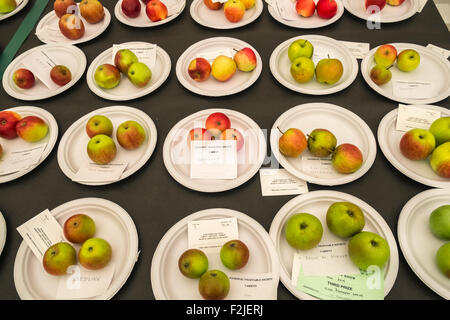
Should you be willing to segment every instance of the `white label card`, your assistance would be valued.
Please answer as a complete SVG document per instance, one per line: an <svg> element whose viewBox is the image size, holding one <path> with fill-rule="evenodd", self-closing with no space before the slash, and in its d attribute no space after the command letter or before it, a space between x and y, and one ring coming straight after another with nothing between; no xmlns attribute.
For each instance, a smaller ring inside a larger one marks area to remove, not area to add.
<svg viewBox="0 0 450 320"><path fill-rule="evenodd" d="M370 50L370 44L368 43L353 42L345 41L339 41L342 43L346 46L357 59L363 59L367 54Z"/></svg>
<svg viewBox="0 0 450 320"><path fill-rule="evenodd" d="M43 82L48 89L53 90L57 90L60 86L53 82L50 76L51 69L58 64L48 51L44 50L35 50L35 51L26 56L22 61L22 64L34 74L39 80Z"/></svg>
<svg viewBox="0 0 450 320"><path fill-rule="evenodd" d="M37 164L40 160L45 149L47 144L46 143L26 149L20 150L16 150L9 152L5 149L5 153L0 160L0 175L6 175L25 170Z"/></svg>
<svg viewBox="0 0 450 320"><path fill-rule="evenodd" d="M331 158L322 158L311 156L302 156L301 160L302 170L307 173L315 177L332 177L336 174L332 165Z"/></svg>
<svg viewBox="0 0 450 320"><path fill-rule="evenodd" d="M393 95L399 98L416 99L427 99L436 96L436 91L431 82L421 81L409 81L395 80L393 83Z"/></svg>
<svg viewBox="0 0 450 320"><path fill-rule="evenodd" d="M410 105L399 104L397 118L396 126L396 130L405 132L415 128L418 128L428 130L431 124L437 119L441 117L441 112Z"/></svg>
<svg viewBox="0 0 450 320"><path fill-rule="evenodd" d="M189 248L195 248L209 252L218 252L225 242L232 240L239 239L237 219L233 217L231 218L216 219L206 220L188 221L188 244Z"/></svg>
<svg viewBox="0 0 450 320"><path fill-rule="evenodd" d="M262 195L265 196L292 195L302 194L308 192L308 187L306 182L290 174L287 170L283 169L260 169L260 176Z"/></svg>
<svg viewBox="0 0 450 320"><path fill-rule="evenodd" d="M89 163L79 169L75 175L72 179L72 181L83 182L111 182L119 180L128 165L127 163L112 163L105 165L100 165L93 163Z"/></svg>
<svg viewBox="0 0 450 320"><path fill-rule="evenodd" d="M234 55L236 51L232 48L224 48L214 51L205 52L198 54L197 53L197 57L200 57L205 59L212 63L215 59L217 57L221 55L223 55L229 57L234 57ZM238 49L240 48L235 48Z"/></svg>
<svg viewBox="0 0 450 320"><path fill-rule="evenodd" d="M277 298L278 277L271 273L267 273L265 274L233 274L229 276L230 284L231 289L227 298L231 300L276 300Z"/></svg>
<svg viewBox="0 0 450 320"><path fill-rule="evenodd" d="M275 0L276 5L277 9L278 12L283 19L289 21L298 20L299 16L296 11L295 6L295 5L292 1L288 0Z"/></svg>
<svg viewBox="0 0 450 320"><path fill-rule="evenodd" d="M149 68L153 68L156 62L157 44L146 44L114 44L112 52L112 64L114 65L114 61L117 51L124 49L128 49L132 51L137 57L139 61L145 63Z"/></svg>
<svg viewBox="0 0 450 320"><path fill-rule="evenodd" d="M52 245L65 240L62 227L59 224L48 209L47 209L18 227L17 230L39 261L41 261L46 250Z"/></svg>
<svg viewBox="0 0 450 320"><path fill-rule="evenodd" d="M442 55L445 59L448 59L450 56L450 50L445 49L434 45L432 44L428 44L426 47L431 49Z"/></svg>

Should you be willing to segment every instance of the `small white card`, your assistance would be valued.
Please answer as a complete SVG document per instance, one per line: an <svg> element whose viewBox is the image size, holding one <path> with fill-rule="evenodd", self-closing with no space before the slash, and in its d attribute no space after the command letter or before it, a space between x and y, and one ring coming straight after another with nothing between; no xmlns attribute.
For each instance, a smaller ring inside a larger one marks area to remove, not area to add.
<svg viewBox="0 0 450 320"><path fill-rule="evenodd" d="M419 7L418 12L420 13L422 11L426 4L428 0L418 0L419 4Z"/></svg>
<svg viewBox="0 0 450 320"><path fill-rule="evenodd" d="M198 54L197 53L197 57L200 57L205 59L212 63L215 59L217 57L221 55L223 55L229 57L234 57L235 51L233 48L224 48L219 50L213 51L205 52Z"/></svg>
<svg viewBox="0 0 450 320"><path fill-rule="evenodd" d="M393 95L399 98L416 99L427 99L436 96L436 93L433 87L431 82L421 81L411 81L395 80L393 83Z"/></svg>
<svg viewBox="0 0 450 320"><path fill-rule="evenodd" d="M267 273L265 274L233 274L229 276L230 284L230 291L227 299L234 300L276 300L277 298L278 279L273 273Z"/></svg>
<svg viewBox="0 0 450 320"><path fill-rule="evenodd" d="M355 42L343 41L339 41L344 44L357 59L363 59L367 54L370 50L370 44L368 43Z"/></svg>
<svg viewBox="0 0 450 320"><path fill-rule="evenodd" d="M72 181L81 182L111 182L119 180L129 163L112 163L105 165L100 165L93 163L89 163L84 166L80 168L72 179Z"/></svg>
<svg viewBox="0 0 450 320"><path fill-rule="evenodd" d="M41 50L36 50L28 55L22 60L22 64L34 74L39 80L43 82L48 89L52 90L56 90L60 87L51 79L50 75L51 69L58 64L55 60L50 53L43 49Z"/></svg>
<svg viewBox="0 0 450 320"><path fill-rule="evenodd" d="M302 170L307 173L315 177L331 177L335 176L335 172L332 166L331 158L323 158L315 157L310 155L308 156L302 156L301 160Z"/></svg>
<svg viewBox="0 0 450 320"><path fill-rule="evenodd" d="M233 179L237 178L237 154L236 141L232 140L215 140L211 141L191 141L191 156L190 177L193 179Z"/></svg>
<svg viewBox="0 0 450 320"><path fill-rule="evenodd" d="M149 44L114 44L112 52L112 64L114 65L114 61L117 51L124 49L128 49L132 51L137 57L139 61L145 63L149 68L153 68L156 62L157 45L148 43Z"/></svg>
<svg viewBox="0 0 450 320"><path fill-rule="evenodd" d="M184 6L184 2L183 1L175 0L162 0L162 1L166 6L168 10L168 16L170 16L176 14L180 12Z"/></svg>
<svg viewBox="0 0 450 320"><path fill-rule="evenodd" d="M407 105L399 104L397 118L396 126L396 130L405 132L415 128L425 129L428 130L431 124L437 119L441 117L441 112L432 110L414 106L415 105Z"/></svg>
<svg viewBox="0 0 450 320"><path fill-rule="evenodd" d="M292 175L284 169L260 169L260 176L262 195L265 196L293 195L302 194L308 192L308 187L306 182Z"/></svg>
<svg viewBox="0 0 450 320"><path fill-rule="evenodd" d="M212 0L213 3L222 3L222 4L227 2L229 0Z"/></svg>
<svg viewBox="0 0 450 320"><path fill-rule="evenodd" d="M48 209L47 209L18 227L17 230L37 258L42 261L45 252L51 245L65 240L62 227L59 224Z"/></svg>
<svg viewBox="0 0 450 320"><path fill-rule="evenodd" d="M189 248L195 248L209 252L218 252L223 245L227 241L239 239L237 219L233 217L231 218L216 219L206 220L188 221L188 244Z"/></svg>
<svg viewBox="0 0 450 320"><path fill-rule="evenodd" d="M47 144L45 143L38 146L31 147L27 149L21 150L16 150L9 152L5 149L5 153L0 160L0 175L6 175L25 170L32 166L36 165L40 160L45 149Z"/></svg>
<svg viewBox="0 0 450 320"><path fill-rule="evenodd" d="M448 59L450 56L450 50L445 49L434 45L432 44L428 44L426 47L431 49L442 55L445 59Z"/></svg>
<svg viewBox="0 0 450 320"><path fill-rule="evenodd" d="M295 4L289 0L275 0L276 2L277 11L284 20L290 21L297 20L299 19L299 15L297 13L295 9Z"/></svg>

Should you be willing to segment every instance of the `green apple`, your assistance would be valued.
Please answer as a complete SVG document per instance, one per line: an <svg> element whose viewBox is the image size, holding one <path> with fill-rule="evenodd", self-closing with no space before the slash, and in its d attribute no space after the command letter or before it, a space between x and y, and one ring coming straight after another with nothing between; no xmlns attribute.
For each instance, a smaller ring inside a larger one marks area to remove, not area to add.
<svg viewBox="0 0 450 320"><path fill-rule="evenodd" d="M286 223L285 228L285 237L290 246L300 250L308 250L314 248L319 243L321 239L323 234L323 230L322 225L319 219L313 215L308 213L298 213L291 216Z"/></svg>
<svg viewBox="0 0 450 320"><path fill-rule="evenodd" d="M446 142L438 146L432 153L430 159L430 164L434 172L440 176L446 178L450 178L450 142Z"/></svg>
<svg viewBox="0 0 450 320"><path fill-rule="evenodd" d="M372 81L378 85L383 85L389 82L392 78L392 73L389 65L388 67L380 65L376 65L371 69L370 73L370 77Z"/></svg>
<svg viewBox="0 0 450 320"><path fill-rule="evenodd" d="M351 237L355 235L363 230L365 224L365 220L364 215L362 211L357 205L350 202L334 202L329 208L327 212L326 219L327 225L330 231L336 235L343 238Z"/></svg>
<svg viewBox="0 0 450 320"><path fill-rule="evenodd" d="M247 264L249 257L249 250L245 243L239 240L232 240L225 243L222 247L220 253L220 257L223 265L229 269L234 270L243 268Z"/></svg>
<svg viewBox="0 0 450 320"><path fill-rule="evenodd" d="M117 86L120 82L120 72L114 65L108 64L103 64L99 66L98 66L94 74L94 78L97 85L102 88L107 89L111 89Z"/></svg>
<svg viewBox="0 0 450 320"><path fill-rule="evenodd" d="M0 0L0 13L8 13L14 10L17 6L16 0Z"/></svg>
<svg viewBox="0 0 450 320"><path fill-rule="evenodd" d="M412 49L408 49L401 52L400 53L397 58L397 68L402 71L407 72L413 71L415 69L419 66L420 62L420 54L416 51Z"/></svg>
<svg viewBox="0 0 450 320"><path fill-rule="evenodd" d="M180 272L185 276L192 279L199 278L207 271L208 267L208 261L207 257L204 252L198 249L189 249L182 254L179 259L178 264Z"/></svg>
<svg viewBox="0 0 450 320"><path fill-rule="evenodd" d="M293 62L296 58L301 56L304 57L311 58L313 54L314 50L313 45L307 40L302 39L298 39L294 41L293 41L289 47L288 50L288 56L291 62Z"/></svg>
<svg viewBox="0 0 450 320"><path fill-rule="evenodd" d="M123 123L118 127L116 135L117 140L122 147L128 150L132 150L136 149L141 146L144 142L146 138L146 134L145 130L139 123L135 121L130 120Z"/></svg>
<svg viewBox="0 0 450 320"><path fill-rule="evenodd" d="M105 116L101 115L95 115L89 119L86 125L86 131L87 135L91 138L97 135L102 134L109 136L111 136L113 131L113 125L110 119Z"/></svg>
<svg viewBox="0 0 450 320"><path fill-rule="evenodd" d="M366 271L371 266L377 266L382 269L390 257L390 249L386 240L378 234L372 232L364 231L352 237L348 244L348 250L349 256L353 263L361 269Z"/></svg>
<svg viewBox="0 0 450 320"><path fill-rule="evenodd" d="M199 291L202 297L207 300L219 300L223 299L228 295L230 287L230 282L228 276L220 270L209 270L202 275L199 281Z"/></svg>
<svg viewBox="0 0 450 320"><path fill-rule="evenodd" d="M279 139L279 149L280 153L287 157L297 157L306 149L307 145L307 141L305 136L301 130L294 128L289 129L283 133L278 127L278 129L282 134Z"/></svg>
<svg viewBox="0 0 450 320"><path fill-rule="evenodd" d="M146 64L139 62L135 63L134 63L129 67L128 72L128 77L133 84L138 87L142 87L146 86L149 82L152 76L152 73L150 69Z"/></svg>
<svg viewBox="0 0 450 320"><path fill-rule="evenodd" d="M110 137L102 134L92 137L87 146L87 152L90 159L94 162L98 164L103 165L110 163L115 157L117 153L117 149L114 140Z"/></svg>
<svg viewBox="0 0 450 320"><path fill-rule="evenodd" d="M82 243L95 235L96 227L95 223L92 218L87 215L83 214L75 214L65 221L63 228L65 238L69 241L73 243Z"/></svg>
<svg viewBox="0 0 450 320"><path fill-rule="evenodd" d="M313 156L320 157L326 157L330 155L334 150L336 148L337 140L334 134L328 130L324 129L314 129L308 136L308 140L307 142L309 151Z"/></svg>
<svg viewBox="0 0 450 320"><path fill-rule="evenodd" d="M432 233L437 237L446 240L450 240L450 205L444 205L439 207L432 211L429 218L429 225Z"/></svg>
<svg viewBox="0 0 450 320"><path fill-rule="evenodd" d="M316 79L319 83L327 84L331 85L337 83L341 78L343 74L343 66L342 62L338 59L332 58L326 58L322 59L317 63L315 71Z"/></svg>
<svg viewBox="0 0 450 320"><path fill-rule="evenodd" d="M292 62L290 70L292 76L296 82L301 83L306 83L313 79L315 72L315 68L314 63L310 58L304 57L300 56L302 57L298 57Z"/></svg>
<svg viewBox="0 0 450 320"><path fill-rule="evenodd" d="M448 243L443 244L438 250L436 254L436 263L440 271L448 278L450 278L450 242L446 242Z"/></svg>
<svg viewBox="0 0 450 320"><path fill-rule="evenodd" d="M103 268L110 262L112 255L112 249L110 245L106 240L99 238L90 238L83 243L78 254L78 258L81 265L87 269L92 270L97 270Z"/></svg>
<svg viewBox="0 0 450 320"><path fill-rule="evenodd" d="M434 136L436 141L436 145L438 145L442 144L446 142L450 142L450 117L441 117L433 122L430 127L429 130Z"/></svg>
<svg viewBox="0 0 450 320"><path fill-rule="evenodd" d="M76 252L72 245L66 242L59 242L49 247L44 254L43 259L43 266L46 271L47 272L52 275L65 275L69 266L76 264Z"/></svg>
<svg viewBox="0 0 450 320"><path fill-rule="evenodd" d="M139 62L139 61L137 57L131 50L127 49L121 49L116 52L114 60L115 65L119 70L121 72L127 74L129 67L134 63Z"/></svg>

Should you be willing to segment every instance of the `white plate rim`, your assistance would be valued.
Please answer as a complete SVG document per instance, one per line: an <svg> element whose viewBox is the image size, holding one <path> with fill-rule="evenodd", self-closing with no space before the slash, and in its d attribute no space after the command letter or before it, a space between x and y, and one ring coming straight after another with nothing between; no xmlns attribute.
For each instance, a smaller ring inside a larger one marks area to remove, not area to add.
<svg viewBox="0 0 450 320"><path fill-rule="evenodd" d="M164 288L158 276L159 272L156 269L157 264L161 261L165 248L169 245L171 236L186 226L189 221L199 220L212 218L219 216L235 217L250 227L255 229L257 233L261 235L269 252L272 264L272 272L277 279L279 279L280 271L280 265L277 251L268 233L261 224L251 217L241 212L232 209L222 208L210 208L192 213L176 223L166 232L158 244L153 256L151 264L150 275L152 290L156 300L164 300L168 299L164 293Z"/></svg>
<svg viewBox="0 0 450 320"><path fill-rule="evenodd" d="M275 48L270 57L269 65L272 74L279 83L289 89L300 93L312 95L326 95L338 92L343 90L350 86L355 80L359 70L358 63L356 58L349 50L345 45L334 39L325 36L317 35L303 35L291 38L284 41ZM286 47L293 41L298 39L302 39L315 40L315 39L327 41L347 53L348 56L352 62L352 70L349 79L336 86L331 87L327 89L317 90L305 89L298 85L292 84L284 79L281 75L277 69L276 65L276 61L281 51Z"/></svg>
<svg viewBox="0 0 450 320"><path fill-rule="evenodd" d="M121 289L128 279L138 258L139 253L138 248L138 236L136 227L131 217L126 210L117 204L109 200L90 197L92 198L83 198L67 202L58 206L50 211L56 218L60 215L62 215L66 209L76 206L84 206L89 205L98 206L102 206L110 210L115 212L117 216L121 218L122 222L128 229L130 236L130 247L135 248L128 253L128 270L122 275L123 279L119 285L112 289L108 288L107 292L100 296L94 298L94 299L109 300ZM22 300L29 300L40 299L33 296L31 292L28 291L26 284L21 274L23 271L23 262L28 251L32 252L24 241L22 241L17 252L14 264L14 281L17 293Z"/></svg>
<svg viewBox="0 0 450 320"><path fill-rule="evenodd" d="M399 263L399 256L396 241L390 228L382 216L374 208L364 201L352 195L341 192L329 190L320 190L306 193L298 196L292 199L282 206L275 216L271 224L269 234L278 252L278 230L282 221L292 208L302 201L317 199L323 196L340 198L358 205L363 211L370 212L370 216L379 226L385 232L384 237L388 243L390 248L389 268L385 274L384 291L386 297L394 285L398 273ZM280 280L289 291L300 300L316 300L317 298L297 290L291 283L291 278L282 265L280 271Z"/></svg>
<svg viewBox="0 0 450 320"><path fill-rule="evenodd" d="M7 227L6 222L3 215L2 216L2 212L0 212L0 257L6 243L7 233Z"/></svg>
<svg viewBox="0 0 450 320"><path fill-rule="evenodd" d="M270 135L270 143L272 151L278 162L290 173L308 182L320 185L328 186L332 186L344 184L354 181L360 178L369 171L375 161L377 150L375 138L370 128L362 118L349 110L333 104L325 103L306 103L290 108L279 116L272 127ZM365 156L363 165L359 170L352 174L344 175L338 179L334 179L316 178L309 175L305 174L291 166L279 152L278 149L278 132L277 128L280 124L283 121L291 115L304 110L309 107L313 109L319 105L342 113L359 125L365 132L369 141L369 154Z"/></svg>
<svg viewBox="0 0 450 320"><path fill-rule="evenodd" d="M18 13L19 12L26 6L29 1L30 0L23 0L13 11L8 13L2 14L0 14L0 21L8 18Z"/></svg>
<svg viewBox="0 0 450 320"><path fill-rule="evenodd" d="M124 172L119 180L111 182L76 182L80 184L95 186L107 185L115 183L127 178L139 170L145 165L152 155L155 149L157 141L157 130L155 124L148 114L141 110L132 107L124 106L111 106L97 109L83 116L73 123L66 131L61 139L60 144L59 142L57 157L59 166L68 179L72 180L74 174L69 167L64 156L64 150L73 131L75 130L91 117L98 114L102 114L111 111L122 111L128 113L132 113L146 120L146 123L149 127L151 131L147 134L150 138L148 144L147 151L138 163L131 169Z"/></svg>
<svg viewBox="0 0 450 320"><path fill-rule="evenodd" d="M381 15L381 23L393 23L398 22L409 19L417 13L419 9L419 4L418 0L409 0L412 1L413 8L406 14L403 16L395 18L390 19L386 18ZM349 7L348 1L352 1L350 0L343 0L343 2L345 9L353 15L361 19L368 21L368 17L364 15L358 14L360 13L352 9L350 5Z"/></svg>

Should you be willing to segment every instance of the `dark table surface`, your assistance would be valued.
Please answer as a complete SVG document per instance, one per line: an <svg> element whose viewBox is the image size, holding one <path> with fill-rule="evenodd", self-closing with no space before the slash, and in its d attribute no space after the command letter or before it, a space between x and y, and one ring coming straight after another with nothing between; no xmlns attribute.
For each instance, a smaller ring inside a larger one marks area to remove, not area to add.
<svg viewBox="0 0 450 320"><path fill-rule="evenodd" d="M0 89L0 109L28 105L42 107L53 114L59 125L59 139L74 121L97 108L122 104L143 110L155 121L159 138L154 154L145 166L132 176L118 183L100 187L83 186L70 181L59 168L57 161L57 146L46 160L37 168L23 177L0 186L0 209L6 220L8 231L5 248L0 257L0 299L19 299L14 283L13 274L15 255L22 240L15 228L45 209L52 209L68 201L86 197L101 197L119 204L132 216L138 230L141 254L127 282L116 295L114 299L154 299L150 281L151 260L158 243L168 229L185 216L203 209L219 207L238 210L257 220L268 231L274 215L292 196L262 197L258 174L237 189L215 194L208 194L192 191L179 184L168 174L163 163L163 141L170 129L181 119L199 110L215 107L235 109L249 116L264 129L270 129L279 115L294 106L305 103L316 102L333 103L355 112L369 125L375 136L379 122L385 114L396 108L399 104L376 93L365 82L360 73L352 85L339 93L325 96L313 96L296 93L280 85L270 73L269 58L275 47L286 39L304 34L317 34L348 41L369 42L372 47L391 42L413 43L425 46L430 43L450 49L449 34L433 2L429 0L423 11L406 21L390 24L383 24L380 30L367 30L365 22L346 12L340 20L330 26L310 31L290 28L277 22L269 15L266 3L262 15L250 25L234 30L216 30L202 27L191 18L189 11L191 0L178 18L162 26L146 29L133 28L120 23L113 15L115 1L102 1L112 14L111 24L102 35L89 42L78 45L86 54L89 65L96 56L114 44L129 41L144 41L155 43L166 50L171 57L172 69L169 78L159 89L147 96L123 103L103 100L90 91L84 77L68 91L53 98L34 102L19 101L7 95L3 88ZM258 50L264 62L261 77L247 90L229 97L211 98L196 95L182 87L176 77L174 67L178 58L188 46L206 38L219 36L236 37L249 43ZM389 163L378 147L376 159L371 169L360 179L346 185L330 187L309 184L310 191L328 189L349 193L360 198L375 208L384 217L397 239L397 221L402 207L412 197L429 188L410 179L399 172ZM399 249L399 269L396 282L386 299L441 299L416 276L407 263ZM0 22L0 48L4 48L36 0L31 0L25 9L17 15ZM17 54L42 44L32 32ZM296 299L280 282L278 292L278 299ZM450 98L436 104L449 109ZM44 14L52 10L53 1L50 1Z"/></svg>

